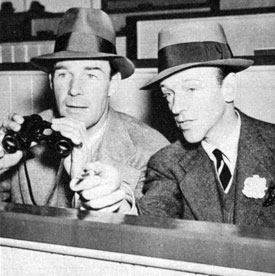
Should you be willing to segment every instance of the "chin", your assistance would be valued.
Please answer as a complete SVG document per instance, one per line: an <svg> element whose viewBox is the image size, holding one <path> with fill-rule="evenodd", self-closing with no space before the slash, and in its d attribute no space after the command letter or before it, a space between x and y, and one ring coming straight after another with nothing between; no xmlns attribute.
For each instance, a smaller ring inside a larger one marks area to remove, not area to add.
<svg viewBox="0 0 275 276"><path fill-rule="evenodd" d="M195 133L190 132L192 131L185 131L184 130L183 135L185 139L188 143L193 144L198 143L202 141L204 137L202 135Z"/></svg>
<svg viewBox="0 0 275 276"><path fill-rule="evenodd" d="M86 127L88 127L86 126L90 124L89 123L88 119L84 116L80 114L77 114L67 113L64 117L70 118L77 121L85 123Z"/></svg>

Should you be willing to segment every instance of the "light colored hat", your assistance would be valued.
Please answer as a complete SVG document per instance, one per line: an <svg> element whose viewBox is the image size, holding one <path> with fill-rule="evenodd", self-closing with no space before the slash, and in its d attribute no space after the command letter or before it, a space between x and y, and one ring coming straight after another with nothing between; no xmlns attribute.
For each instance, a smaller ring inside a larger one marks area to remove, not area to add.
<svg viewBox="0 0 275 276"><path fill-rule="evenodd" d="M43 71L50 72L57 61L62 60L91 59L96 59L109 60L115 70L121 73L122 78L126 78L133 74L135 68L133 63L128 58L118 55L117 55L115 46L116 38L116 34L111 20L107 14L101 10L88 8L70 8L64 15L59 25L56 38L54 52L49 54L38 56L31 59L31 63Z"/></svg>
<svg viewBox="0 0 275 276"><path fill-rule="evenodd" d="M228 43L222 26L218 23L205 21L207 22L189 22L166 28L160 31L158 37L158 75L143 87L140 89L151 89L165 78L179 71L193 67L204 66L219 66L226 67L233 72L238 72L247 68L253 64L252 60L234 58Z"/></svg>

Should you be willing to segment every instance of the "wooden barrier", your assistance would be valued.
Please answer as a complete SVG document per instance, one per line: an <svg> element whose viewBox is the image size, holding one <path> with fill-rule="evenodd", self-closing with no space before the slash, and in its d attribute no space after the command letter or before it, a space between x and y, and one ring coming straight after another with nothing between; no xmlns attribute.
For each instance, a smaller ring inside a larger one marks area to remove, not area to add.
<svg viewBox="0 0 275 276"><path fill-rule="evenodd" d="M61 209L50 207L40 207L9 204L1 204L0 209L0 215L1 275L124 275L192 275L196 274L211 275L272 275L275 271L275 236L274 229L249 227L240 227L232 225L202 222L188 221L165 218L141 217L116 214L81 211L74 209Z"/></svg>

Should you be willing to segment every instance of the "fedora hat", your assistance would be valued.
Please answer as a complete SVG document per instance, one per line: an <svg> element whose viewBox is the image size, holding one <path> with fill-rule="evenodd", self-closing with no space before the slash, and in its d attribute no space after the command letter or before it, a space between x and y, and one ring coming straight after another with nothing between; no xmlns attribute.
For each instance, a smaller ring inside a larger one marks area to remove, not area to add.
<svg viewBox="0 0 275 276"><path fill-rule="evenodd" d="M46 72L51 72L53 66L57 61L64 60L96 59L109 60L115 70L121 73L122 78L126 78L133 74L135 68L133 63L128 58L118 55L117 55L115 46L116 38L116 34L111 19L106 13L99 9L81 8L76 7L66 11L59 24L53 53L38 56L31 59L31 63L38 68Z"/></svg>
<svg viewBox="0 0 275 276"><path fill-rule="evenodd" d="M238 72L247 68L253 64L253 60L234 58L226 38L225 32L219 23L211 22L186 22L188 23L179 24L175 26L166 28L160 31L158 35L158 74L151 81L140 89L150 89L154 88L164 79L179 71L194 67L205 66L219 66L226 67L233 72Z"/></svg>

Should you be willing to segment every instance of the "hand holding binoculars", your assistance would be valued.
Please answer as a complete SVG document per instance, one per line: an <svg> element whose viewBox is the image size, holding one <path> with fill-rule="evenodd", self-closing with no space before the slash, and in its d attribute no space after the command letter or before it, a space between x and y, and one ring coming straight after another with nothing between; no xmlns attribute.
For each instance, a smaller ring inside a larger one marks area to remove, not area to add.
<svg viewBox="0 0 275 276"><path fill-rule="evenodd" d="M33 114L29 116L24 116L24 121L19 132L17 132L10 130L7 131L2 141L3 149L8 153L14 153L19 150L24 151L29 149L32 142L38 143L43 141L46 142L47 146L57 152L61 157L65 157L69 155L72 151L74 145L71 140L61 135L62 134L51 129L51 123L43 120L38 114Z"/></svg>

